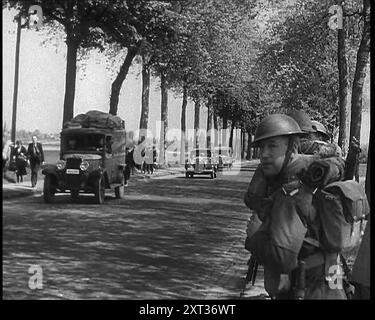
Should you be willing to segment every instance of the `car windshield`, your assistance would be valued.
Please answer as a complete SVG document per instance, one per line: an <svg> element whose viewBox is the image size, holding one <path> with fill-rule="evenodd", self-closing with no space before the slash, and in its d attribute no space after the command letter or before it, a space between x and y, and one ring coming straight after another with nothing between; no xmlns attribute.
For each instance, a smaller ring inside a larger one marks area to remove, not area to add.
<svg viewBox="0 0 375 320"><path fill-rule="evenodd" d="M207 149L194 149L196 150L192 150L190 155L192 156L190 157L197 157L195 156L204 157L211 157L211 151Z"/></svg>
<svg viewBox="0 0 375 320"><path fill-rule="evenodd" d="M103 150L104 144L104 136L97 134L70 134L63 137L62 142L62 149L66 151L99 151Z"/></svg>

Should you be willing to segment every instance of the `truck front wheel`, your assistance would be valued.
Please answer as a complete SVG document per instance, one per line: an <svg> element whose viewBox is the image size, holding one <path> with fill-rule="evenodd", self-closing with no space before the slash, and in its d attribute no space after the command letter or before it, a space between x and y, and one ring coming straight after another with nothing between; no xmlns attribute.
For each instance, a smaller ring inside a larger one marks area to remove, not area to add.
<svg viewBox="0 0 375 320"><path fill-rule="evenodd" d="M46 175L44 180L43 195L43 196L45 203L51 203L53 200L56 192L56 188L53 182L53 180L51 176L50 175Z"/></svg>
<svg viewBox="0 0 375 320"><path fill-rule="evenodd" d="M94 186L95 202L98 204L103 204L104 202L105 196L105 192L104 177L102 176L95 181Z"/></svg>
<svg viewBox="0 0 375 320"><path fill-rule="evenodd" d="M115 194L116 198L121 199L125 198L124 197L125 181L125 179L123 175L123 180L121 185L116 187L115 188Z"/></svg>

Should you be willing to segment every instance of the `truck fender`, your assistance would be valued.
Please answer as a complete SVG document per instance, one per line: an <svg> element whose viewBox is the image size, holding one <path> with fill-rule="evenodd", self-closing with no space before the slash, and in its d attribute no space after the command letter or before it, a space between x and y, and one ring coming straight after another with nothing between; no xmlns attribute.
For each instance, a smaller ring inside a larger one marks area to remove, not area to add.
<svg viewBox="0 0 375 320"><path fill-rule="evenodd" d="M42 171L42 174L45 175L52 175L57 178L57 171L56 166L49 166L45 167Z"/></svg>
<svg viewBox="0 0 375 320"><path fill-rule="evenodd" d="M108 176L106 170L94 170L90 175L90 180L92 180L92 181L99 178L99 177L103 176L104 178L106 188L109 188L109 181Z"/></svg>
<svg viewBox="0 0 375 320"><path fill-rule="evenodd" d="M90 175L91 180L92 179L96 179L105 174L105 171L101 170L94 170L96 171L92 171Z"/></svg>

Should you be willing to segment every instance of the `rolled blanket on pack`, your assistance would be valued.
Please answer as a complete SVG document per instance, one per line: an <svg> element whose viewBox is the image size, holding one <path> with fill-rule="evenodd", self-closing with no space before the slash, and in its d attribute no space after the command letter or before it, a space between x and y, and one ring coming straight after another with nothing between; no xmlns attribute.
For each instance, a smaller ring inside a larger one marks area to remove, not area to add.
<svg viewBox="0 0 375 320"><path fill-rule="evenodd" d="M302 179L303 183L304 183L313 188L323 187L329 184L329 183L342 180L344 176L344 172L345 164L344 160L338 157L329 157L331 158L322 159L314 161L308 168Z"/></svg>

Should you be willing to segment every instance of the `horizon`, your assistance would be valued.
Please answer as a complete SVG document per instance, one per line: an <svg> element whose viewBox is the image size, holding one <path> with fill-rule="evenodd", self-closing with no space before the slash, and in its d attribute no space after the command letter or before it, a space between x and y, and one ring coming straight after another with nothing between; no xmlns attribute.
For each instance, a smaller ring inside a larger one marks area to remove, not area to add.
<svg viewBox="0 0 375 320"><path fill-rule="evenodd" d="M64 42L56 37L52 43L47 42L43 47L40 42L46 39L42 32L21 29L20 54L19 83L17 113L17 130L23 130L32 131L38 129L42 132L58 132L62 129L63 107L65 90L66 52L66 47ZM91 51L84 69L79 64L77 70L76 87L74 109L74 116L92 110L109 112L109 98L113 77L106 69L106 60L104 56L96 51ZM3 124L11 125L13 98L14 60L17 24L13 22L14 10L3 9ZM120 95L117 115L124 119L129 131L136 131L139 126L141 107L142 80L140 67L134 60L122 87ZM158 128L157 123L160 119L160 80L152 76L150 85L149 118L149 129L155 134ZM180 128L182 97L169 89L168 100L168 122L170 128ZM194 104L189 99L187 109L187 128L193 128L194 122ZM205 127L207 119L207 108L202 107L200 114L201 127Z"/></svg>

